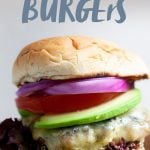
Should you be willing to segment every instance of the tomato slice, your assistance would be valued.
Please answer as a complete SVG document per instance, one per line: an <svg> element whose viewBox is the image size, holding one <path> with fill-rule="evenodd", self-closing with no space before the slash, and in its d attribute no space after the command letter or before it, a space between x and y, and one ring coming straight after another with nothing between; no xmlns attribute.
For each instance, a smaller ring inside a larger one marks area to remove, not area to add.
<svg viewBox="0 0 150 150"><path fill-rule="evenodd" d="M101 104L110 100L120 95L122 93L97 93L95 94L85 94L67 95L46 95L48 96L40 95L34 95L27 97L19 97L16 99L16 103L18 108L40 114L55 114L64 113L82 110L85 109Z"/></svg>

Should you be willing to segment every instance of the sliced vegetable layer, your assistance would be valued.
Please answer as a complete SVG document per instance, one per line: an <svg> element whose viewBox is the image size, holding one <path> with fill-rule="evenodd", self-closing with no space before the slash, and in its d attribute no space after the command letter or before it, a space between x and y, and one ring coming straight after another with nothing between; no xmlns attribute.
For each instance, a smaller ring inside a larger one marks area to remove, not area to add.
<svg viewBox="0 0 150 150"><path fill-rule="evenodd" d="M23 118L28 117L34 115L36 115L32 112L21 109L17 110L19 111L19 113Z"/></svg>
<svg viewBox="0 0 150 150"><path fill-rule="evenodd" d="M120 95L122 93L97 93L93 94L85 94L67 95L57 95L59 96L51 95L34 95L26 97L21 97L17 98L16 102L17 106L19 109L28 111L39 114L57 114L71 112L77 111L93 107L104 103L111 100L116 97ZM23 114L24 116L24 113ZM25 115L26 117L26 114Z"/></svg>
<svg viewBox="0 0 150 150"><path fill-rule="evenodd" d="M58 115L46 115L42 117L37 121L35 122L34 126L37 128L48 128L46 129L63 127L69 126L85 124L96 122L112 118L126 112L134 107L139 103L141 99L141 95L139 90L138 89L134 89L124 93L117 97L105 103L92 108L81 111L69 113Z"/></svg>
<svg viewBox="0 0 150 150"><path fill-rule="evenodd" d="M46 94L55 95L75 94L101 93L121 92L125 92L134 87L134 82L129 80L113 77L102 77L100 78L81 79L71 80L60 81L48 80L42 80L34 83L30 83L26 84L19 88L18 92L17 90L17 95L23 97L24 97L37 93L41 92Z"/></svg>

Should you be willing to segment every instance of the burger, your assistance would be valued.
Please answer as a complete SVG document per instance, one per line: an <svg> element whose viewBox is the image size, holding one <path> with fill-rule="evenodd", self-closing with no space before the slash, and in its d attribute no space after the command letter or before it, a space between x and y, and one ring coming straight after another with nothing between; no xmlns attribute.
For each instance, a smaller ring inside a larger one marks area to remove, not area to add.
<svg viewBox="0 0 150 150"><path fill-rule="evenodd" d="M63 37L59 37L49 38L34 42L28 45L21 51L16 60L13 67L13 83L18 87L16 101L16 105L22 119L23 125L30 128L32 132L32 136L35 141L42 141L42 145L40 149L57 150L144 150L144 139L150 132L150 115L149 111L140 105L141 99L141 91L135 87L135 81L143 79L148 79L150 76L150 72L140 58L126 51L114 44L103 40L81 36L65 36Z"/></svg>

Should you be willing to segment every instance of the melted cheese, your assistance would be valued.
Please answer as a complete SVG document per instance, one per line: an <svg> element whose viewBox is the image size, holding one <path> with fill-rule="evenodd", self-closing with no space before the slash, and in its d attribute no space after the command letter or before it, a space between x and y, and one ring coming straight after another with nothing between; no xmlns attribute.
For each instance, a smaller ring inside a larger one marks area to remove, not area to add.
<svg viewBox="0 0 150 150"><path fill-rule="evenodd" d="M77 126L66 128L62 128L50 130L40 129L33 128L33 135L34 139L39 139L37 138L42 137L44 139L47 146L49 150L99 150L104 149L105 145L112 141L118 141L122 136L125 140L129 141L133 141L137 140L141 141L141 145L142 143L143 145L144 137L150 133L150 118L149 114L150 114L147 110L139 108L137 108L132 111L125 114L109 120L101 122L91 124L87 125Z"/></svg>

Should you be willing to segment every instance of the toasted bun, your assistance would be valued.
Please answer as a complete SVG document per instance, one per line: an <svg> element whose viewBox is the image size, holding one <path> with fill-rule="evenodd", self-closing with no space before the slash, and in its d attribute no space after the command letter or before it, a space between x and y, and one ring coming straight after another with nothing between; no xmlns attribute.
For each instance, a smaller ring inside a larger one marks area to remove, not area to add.
<svg viewBox="0 0 150 150"><path fill-rule="evenodd" d="M149 78L149 71L141 60L130 53L127 52L112 43L101 40L88 37L80 36L66 36L64 37L60 37L50 38L38 41L31 44L25 47L18 56L14 64L13 69L13 81L16 85L20 85L26 82L35 82L41 79L47 79L58 80L78 78L83 78L103 76L116 76L130 78L134 79Z"/></svg>

